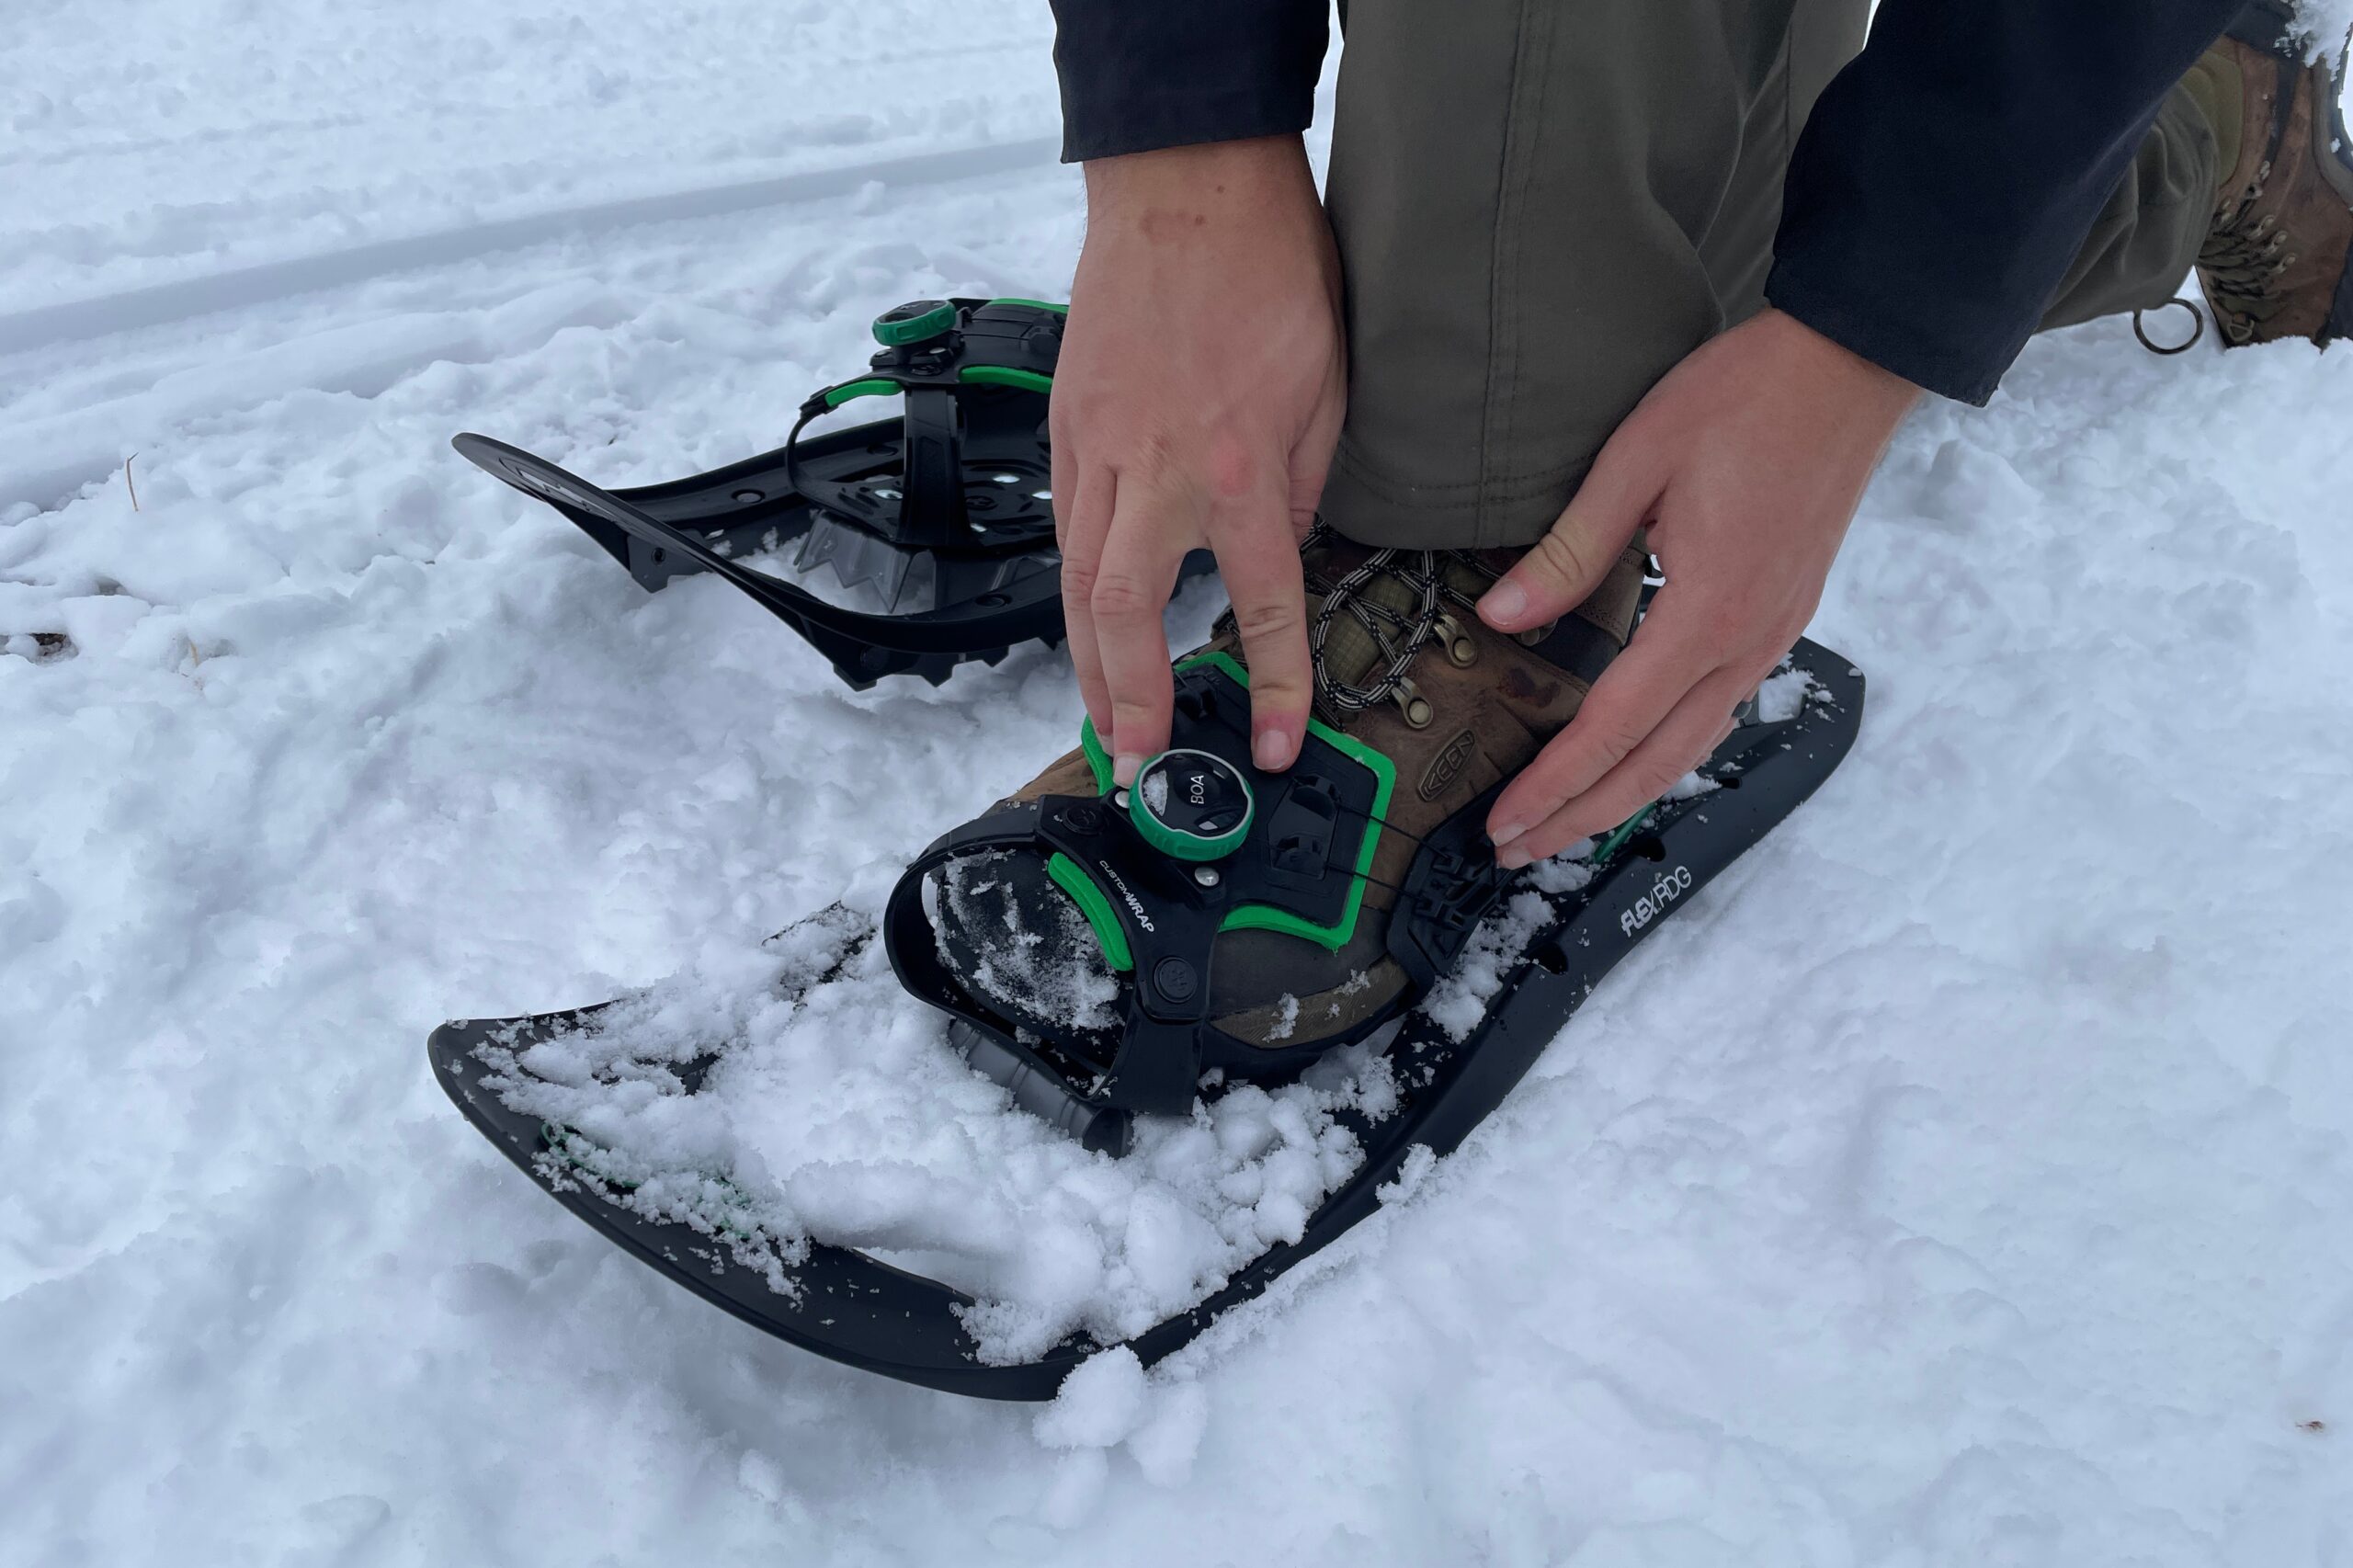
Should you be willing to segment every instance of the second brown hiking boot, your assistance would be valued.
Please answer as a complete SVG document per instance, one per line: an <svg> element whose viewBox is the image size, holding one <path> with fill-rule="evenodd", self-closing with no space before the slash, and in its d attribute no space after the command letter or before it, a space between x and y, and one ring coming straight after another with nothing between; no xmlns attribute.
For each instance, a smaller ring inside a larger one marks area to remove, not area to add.
<svg viewBox="0 0 2353 1568"><path fill-rule="evenodd" d="M2353 334L2353 158L2341 108L2343 53L2334 64L2308 63L2287 14L2267 4L2251 5L2199 66L2238 89L2239 156L2220 187L2214 221L2196 263L2201 284L2226 347L2297 337L2323 345Z"/></svg>

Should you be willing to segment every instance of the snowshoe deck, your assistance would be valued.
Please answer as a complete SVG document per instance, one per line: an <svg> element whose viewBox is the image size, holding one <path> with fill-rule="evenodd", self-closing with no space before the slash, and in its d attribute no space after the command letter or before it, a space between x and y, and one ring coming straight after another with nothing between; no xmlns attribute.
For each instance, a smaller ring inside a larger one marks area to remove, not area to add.
<svg viewBox="0 0 2353 1568"><path fill-rule="evenodd" d="M1423 1011L1410 1013L1386 1049L1401 1089L1394 1112L1376 1122L1357 1112L1340 1116L1365 1151L1362 1165L1313 1212L1300 1241L1274 1247L1238 1271L1213 1295L1128 1342L1147 1366L1171 1354L1371 1214L1416 1147L1449 1154L1502 1102L1610 969L1813 791L1849 751L1859 724L1865 682L1841 655L1802 641L1791 658L1808 678L1808 698L1793 718L1743 724L1701 770L1719 789L1661 805L1597 850L1593 878L1575 892L1548 895L1554 912L1525 945L1479 1025L1457 1042ZM449 1023L427 1045L438 1079L464 1115L539 1185L622 1248L721 1308L771 1335L849 1365L946 1392L1006 1400L1050 1399L1072 1367L1105 1346L1077 1338L1019 1365L985 1364L958 1314L971 1298L848 1248L813 1244L781 1293L733 1240L649 1219L603 1197L560 1150L562 1132L502 1103L478 1051L494 1038L519 1044L578 1028L590 1012L572 1011L512 1019ZM997 1077L1003 1062L975 1052L975 1065Z"/></svg>

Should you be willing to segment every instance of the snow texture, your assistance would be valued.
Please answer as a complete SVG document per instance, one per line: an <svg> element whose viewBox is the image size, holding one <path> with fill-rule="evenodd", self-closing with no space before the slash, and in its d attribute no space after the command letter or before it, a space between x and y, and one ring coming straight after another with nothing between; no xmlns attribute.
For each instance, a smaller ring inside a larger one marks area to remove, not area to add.
<svg viewBox="0 0 2353 1568"><path fill-rule="evenodd" d="M1019 899L1002 871L1011 851L951 860L938 879L939 929L955 929L974 951L969 972L942 942L942 957L975 989L1025 1017L1082 1031L1108 1031L1119 1024L1119 983L1106 964L1098 939L1078 906L1056 888L1042 901ZM1033 922L1051 928L1033 930Z"/></svg>
<svg viewBox="0 0 2353 1568"><path fill-rule="evenodd" d="M1802 709L1811 681L1804 670L1788 666L1760 683L1756 692L1757 718L1762 722L1782 722L1794 719Z"/></svg>
<svg viewBox="0 0 2353 1568"><path fill-rule="evenodd" d="M950 681L852 692L756 606L707 578L647 597L577 531L453 457L449 434L481 428L616 485L670 477L773 447L806 392L862 364L872 313L913 296L1063 293L1081 233L1075 174L1054 165L1049 14L1029 0L295 5L286 0L61 0L11 10L0 59L0 1561L22 1564L892 1563L1812 1565L2343 1564L2353 1515L2353 1057L2344 1048L2353 832L2346 672L2353 667L2353 355L2296 347L2154 359L2114 321L2036 341L1989 408L1921 408L1868 494L1813 628L1871 676L1859 749L1810 805L1679 911L1602 987L1497 1117L1314 1267L1142 1379L1108 1357L1046 1413L973 1403L858 1375L768 1340L654 1277L528 1186L448 1105L420 1050L436 1022L596 1000L692 968L717 980L667 1004L808 1044L807 1068L922 1074L929 1106L990 1095L896 1008L790 1025L760 999L791 960L758 939L840 898L868 918L907 858L1067 748L1081 712L1065 659L1037 646ZM895 1225L951 1201L853 1167L776 1187L777 1223ZM722 1164L771 1156L767 1125L676 1126ZM678 1063L643 1058L631 1115L654 1131ZM1074 1208L1159 1181L1070 1165ZM893 1131L899 1147L977 1136L954 1118ZM1202 587L1171 612L1181 645L1218 608Z"/></svg>
<svg viewBox="0 0 2353 1568"><path fill-rule="evenodd" d="M1501 989L1512 968L1521 960L1534 934L1556 914L1552 904L1534 892L1515 893L1499 913L1474 930L1451 970L1434 986L1420 1006L1456 1043L1464 1040L1485 1015L1487 1004Z"/></svg>
<svg viewBox="0 0 2353 1568"><path fill-rule="evenodd" d="M2297 29L2306 43L2310 56L2316 61L2328 61L2345 48L2348 33L2353 33L2353 0L2295 0L2294 8Z"/></svg>
<svg viewBox="0 0 2353 1568"><path fill-rule="evenodd" d="M1298 1240L1314 1206L1361 1165L1362 1149L1334 1114L1350 1108L1378 1118L1394 1108L1396 1090L1386 1059L1362 1049L1335 1053L1299 1082L1270 1090L1237 1085L1188 1119L1145 1119L1128 1158L1095 1155L1013 1107L1008 1095L970 1069L945 1041L942 1017L899 988L869 919L832 910L790 929L764 960L733 954L668 978L563 1037L490 1051L494 1084L508 1105L576 1132L552 1167L633 1210L693 1225L789 1292L790 1270L812 1240L860 1248L969 1291L982 1302L965 1317L987 1360L1030 1360L1078 1330L1115 1342L1196 1303L1270 1245ZM717 1049L699 1093L686 1095L677 1067Z"/></svg>

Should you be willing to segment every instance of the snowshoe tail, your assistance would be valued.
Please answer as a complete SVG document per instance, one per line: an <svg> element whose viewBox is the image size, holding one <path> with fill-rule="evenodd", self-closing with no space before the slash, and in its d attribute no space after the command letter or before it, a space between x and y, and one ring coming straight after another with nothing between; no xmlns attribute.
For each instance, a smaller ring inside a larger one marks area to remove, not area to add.
<svg viewBox="0 0 2353 1568"><path fill-rule="evenodd" d="M831 663L842 680L861 690L887 674L914 674L937 686L963 661L997 662L1014 646L1031 640L1059 642L1062 632L1058 560L1040 564L1034 556L1016 559L1033 567L1024 574L995 562L980 565L987 579L968 596L930 610L898 615L864 612L831 604L801 587L730 559L721 544L744 551L762 537L807 531L810 520L807 504L785 486L781 452L689 479L638 490L608 491L529 452L481 435L464 432L451 443L462 456L514 488L554 506L653 589L690 572L709 572L725 578L787 623Z"/></svg>
<svg viewBox="0 0 2353 1568"><path fill-rule="evenodd" d="M960 299L904 303L873 322L877 349L861 375L810 395L782 448L710 472L650 486L608 492L535 456L471 432L454 437L458 451L498 479L556 507L653 591L685 574L715 572L752 597L816 647L847 683L861 690L885 676L910 674L938 686L963 662L998 663L1017 644L1063 640L1060 563L1051 504L1048 412L1066 307L1022 299ZM796 575L828 570L853 601L841 604L745 562L797 540ZM810 424L859 399L898 396L901 416L801 438ZM1185 576L1210 569L1205 550L1187 558Z"/></svg>
<svg viewBox="0 0 2353 1568"><path fill-rule="evenodd" d="M1340 1114L1364 1151L1361 1167L1313 1212L1298 1242L1276 1246L1237 1272L1214 1295L1127 1342L1147 1366L1173 1354L1375 1211L1418 1147L1440 1157L1455 1150L1509 1094L1608 971L1814 791L1849 751L1860 722L1865 681L1841 655L1803 641L1791 654L1808 691L1793 716L1744 722L1701 770L1716 789L1657 805L1596 850L1592 879L1572 892L1549 895L1552 913L1518 953L1480 1023L1457 1040L1425 1009L1407 1013L1386 1049L1401 1094L1389 1115ZM564 1131L506 1107L489 1080L485 1046L514 1047L577 1028L591 1013L574 1012L444 1025L427 1046L438 1080L467 1118L538 1185L625 1250L722 1309L774 1335L851 1366L945 1392L1011 1401L1050 1399L1072 1368L1104 1347L1076 1337L1027 1364L985 1364L961 1318L972 1298L847 1248L813 1244L780 1291L737 1238L724 1238L624 1209L563 1154ZM990 1047L972 1053L975 1065L1015 1090L1022 1104L1075 1131L1085 1119L1054 1114L1055 1074L1007 1032L965 1017L950 1037Z"/></svg>

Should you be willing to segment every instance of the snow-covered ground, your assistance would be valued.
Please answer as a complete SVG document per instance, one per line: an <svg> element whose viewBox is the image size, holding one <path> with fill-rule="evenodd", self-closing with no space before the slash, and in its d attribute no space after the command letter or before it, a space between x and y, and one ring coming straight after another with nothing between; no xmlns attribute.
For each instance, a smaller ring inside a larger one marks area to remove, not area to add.
<svg viewBox="0 0 2353 1568"><path fill-rule="evenodd" d="M2352 916L2353 352L2147 358L2114 323L2034 344L1992 409L1924 409L1870 493L1814 631L1872 675L1862 744L1821 796L1635 955L1482 1134L1301 1280L1148 1378L1110 1358L1043 1415L866 1379L767 1340L653 1277L536 1193L449 1108L420 1049L438 1020L580 1002L729 954L847 891L870 902L912 852L1066 744L1078 711L1064 660L1034 648L949 683L853 693L754 605L707 579L648 597L573 529L455 459L446 437L481 427L612 483L646 482L767 448L805 390L857 364L873 311L924 293L1062 291L1080 235L1074 177L1054 165L1048 17L1037 4L712 0L699 4L53 0L0 38L0 1563L1098 1562L2302 1565L2353 1563Z"/></svg>

